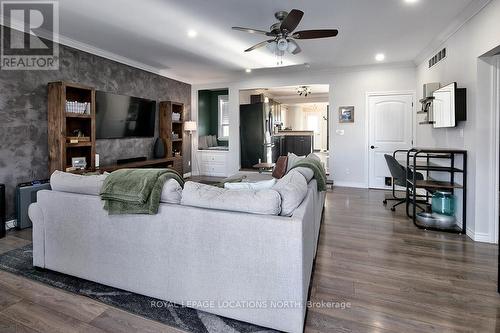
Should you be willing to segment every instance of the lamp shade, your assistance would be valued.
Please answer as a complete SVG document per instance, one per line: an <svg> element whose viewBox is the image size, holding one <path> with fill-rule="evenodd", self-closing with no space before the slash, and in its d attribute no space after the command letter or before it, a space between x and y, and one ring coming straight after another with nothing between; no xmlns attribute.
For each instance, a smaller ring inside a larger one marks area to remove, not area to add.
<svg viewBox="0 0 500 333"><path fill-rule="evenodd" d="M184 130L187 131L191 132L196 131L197 127L197 123L194 121L186 121L184 124Z"/></svg>

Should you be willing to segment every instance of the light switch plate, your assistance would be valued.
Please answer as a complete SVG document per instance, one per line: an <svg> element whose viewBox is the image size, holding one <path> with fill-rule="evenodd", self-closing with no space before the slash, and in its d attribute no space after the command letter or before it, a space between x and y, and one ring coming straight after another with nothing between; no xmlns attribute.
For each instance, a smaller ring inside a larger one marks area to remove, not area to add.
<svg viewBox="0 0 500 333"><path fill-rule="evenodd" d="M345 131L343 130L336 130L337 135L343 136L345 133Z"/></svg>

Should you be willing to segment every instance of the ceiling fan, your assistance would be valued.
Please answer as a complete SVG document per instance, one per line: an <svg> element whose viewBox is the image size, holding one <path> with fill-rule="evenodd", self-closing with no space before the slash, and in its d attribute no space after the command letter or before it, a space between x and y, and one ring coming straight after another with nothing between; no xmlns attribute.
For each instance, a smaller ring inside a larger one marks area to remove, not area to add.
<svg viewBox="0 0 500 333"><path fill-rule="evenodd" d="M301 20L304 14L303 11L296 9L292 9L289 13L285 11L279 11L275 13L275 18L279 21L271 26L269 32L267 31L256 29L240 27L232 27L232 29L255 34L260 34L271 37L271 39L261 42L245 50L246 53L262 47L266 46L279 57L284 55L285 51L294 55L300 53L301 49L295 40L299 40L325 38L334 37L338 35L338 30L334 29L310 30L306 30L294 32Z"/></svg>

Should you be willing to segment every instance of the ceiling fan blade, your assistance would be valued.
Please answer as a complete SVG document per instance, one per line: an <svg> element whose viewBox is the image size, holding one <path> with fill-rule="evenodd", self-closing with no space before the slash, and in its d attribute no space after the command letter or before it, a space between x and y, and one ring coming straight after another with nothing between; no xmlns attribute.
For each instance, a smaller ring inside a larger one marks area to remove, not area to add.
<svg viewBox="0 0 500 333"><path fill-rule="evenodd" d="M290 39L287 41L295 46L295 48L292 53L294 55L295 55L301 52L302 51L299 45L294 40Z"/></svg>
<svg viewBox="0 0 500 333"><path fill-rule="evenodd" d="M309 30L299 31L293 34L292 37L296 39L310 39L325 38L334 37L338 35L339 31L335 29L326 29L322 30Z"/></svg>
<svg viewBox="0 0 500 333"><path fill-rule="evenodd" d="M234 30L251 33L254 34L259 34L268 35L268 37L271 33L269 32L257 29L248 28L242 27L232 27L233 31Z"/></svg>
<svg viewBox="0 0 500 333"><path fill-rule="evenodd" d="M289 32L291 32L295 30L299 24L304 14L305 13L301 11L296 9L293 9L286 17L282 22L280 28L281 30L285 30Z"/></svg>
<svg viewBox="0 0 500 333"><path fill-rule="evenodd" d="M264 41L257 44L245 50L245 52L249 52L262 47L268 44L269 43L274 42L274 40L272 39L270 40Z"/></svg>

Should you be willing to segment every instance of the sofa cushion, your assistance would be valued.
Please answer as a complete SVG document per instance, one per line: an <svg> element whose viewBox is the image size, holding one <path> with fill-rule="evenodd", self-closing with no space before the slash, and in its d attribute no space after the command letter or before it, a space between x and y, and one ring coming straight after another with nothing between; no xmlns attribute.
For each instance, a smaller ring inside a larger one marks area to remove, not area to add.
<svg viewBox="0 0 500 333"><path fill-rule="evenodd" d="M314 172L312 169L305 167L297 167L297 168L292 169L297 171L303 175L307 182L308 184L314 177Z"/></svg>
<svg viewBox="0 0 500 333"><path fill-rule="evenodd" d="M289 153L287 157L288 157L287 168L287 172L289 172L297 162L303 159L305 159L305 156L297 156L297 155L293 153Z"/></svg>
<svg viewBox="0 0 500 333"><path fill-rule="evenodd" d="M275 190L280 194L281 198L281 211L280 215L285 216L291 216L295 210L302 202L307 195L308 187L306 180L302 174L294 169L289 172L289 173L279 180L273 188Z"/></svg>
<svg viewBox="0 0 500 333"><path fill-rule="evenodd" d="M90 195L99 195L104 181L108 174L96 175L80 175L59 171L55 171L50 178L50 183L52 190L63 192L67 192Z"/></svg>
<svg viewBox="0 0 500 333"><path fill-rule="evenodd" d="M257 191L261 190L270 189L276 184L276 179L272 179L270 180L261 181L255 182L228 182L224 183L224 188L234 190L252 190Z"/></svg>
<svg viewBox="0 0 500 333"><path fill-rule="evenodd" d="M170 179L165 182L165 183L163 187L161 195L160 202L164 203L179 204L180 204L182 196L182 188L180 184L174 179Z"/></svg>
<svg viewBox="0 0 500 333"><path fill-rule="evenodd" d="M267 215L279 215L281 208L281 198L279 193L272 189L258 191L250 190L233 190L187 181L182 192L182 197L181 204L187 206L249 213Z"/></svg>

